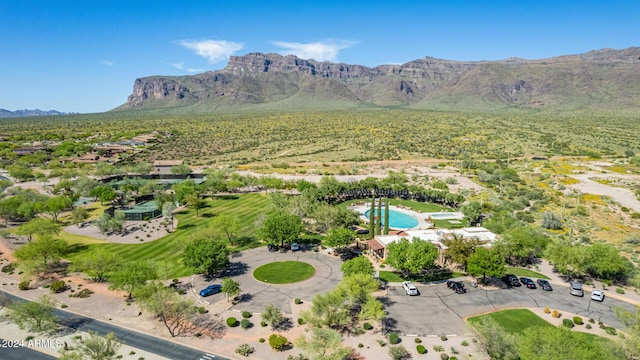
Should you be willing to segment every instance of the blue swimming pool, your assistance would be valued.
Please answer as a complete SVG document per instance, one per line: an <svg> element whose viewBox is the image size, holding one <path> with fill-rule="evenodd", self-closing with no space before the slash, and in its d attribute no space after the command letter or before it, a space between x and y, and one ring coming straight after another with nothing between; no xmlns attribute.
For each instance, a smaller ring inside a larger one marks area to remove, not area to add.
<svg viewBox="0 0 640 360"><path fill-rule="evenodd" d="M396 229L407 229L417 227L419 224L417 219L409 215L393 210L389 210L389 227ZM384 224L385 211L383 208L382 213L382 221ZM368 219L370 210L366 210L365 215ZM377 215L377 209L376 212Z"/></svg>

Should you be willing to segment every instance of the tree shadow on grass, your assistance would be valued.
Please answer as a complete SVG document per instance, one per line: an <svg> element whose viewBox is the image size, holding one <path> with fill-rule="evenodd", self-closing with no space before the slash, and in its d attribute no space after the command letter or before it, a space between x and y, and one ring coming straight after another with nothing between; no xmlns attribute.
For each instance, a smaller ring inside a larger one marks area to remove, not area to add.
<svg viewBox="0 0 640 360"><path fill-rule="evenodd" d="M71 244L68 249L68 253L74 253L84 251L88 249L88 245L79 243L75 243L77 244Z"/></svg>

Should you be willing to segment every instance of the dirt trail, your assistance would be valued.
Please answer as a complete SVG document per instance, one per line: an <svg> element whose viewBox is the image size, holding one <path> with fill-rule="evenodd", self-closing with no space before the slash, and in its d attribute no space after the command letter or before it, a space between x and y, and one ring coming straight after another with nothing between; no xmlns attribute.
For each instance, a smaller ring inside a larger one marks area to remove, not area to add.
<svg viewBox="0 0 640 360"><path fill-rule="evenodd" d="M567 188L577 190L583 193L605 195L610 197L620 204L637 212L640 212L640 202L632 191L629 189L602 184L590 179L596 177L611 177L611 174L586 173L588 174L581 174L573 175L571 176L581 181L575 184L567 185ZM625 178L630 178L630 175L625 175ZM635 179L640 179L636 175Z"/></svg>

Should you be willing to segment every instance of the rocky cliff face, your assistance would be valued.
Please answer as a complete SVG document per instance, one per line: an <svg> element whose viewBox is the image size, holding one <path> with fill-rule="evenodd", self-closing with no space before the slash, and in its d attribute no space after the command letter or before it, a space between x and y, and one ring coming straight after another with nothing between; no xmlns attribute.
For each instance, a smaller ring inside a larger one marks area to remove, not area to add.
<svg viewBox="0 0 640 360"><path fill-rule="evenodd" d="M605 101L613 96L620 97L615 103L640 107L640 48L630 48L622 50L603 49L579 55L570 55L540 60L527 60L512 58L500 61L459 62L426 57L400 65L382 65L372 68L366 66L305 60L292 55L253 53L242 56L231 56L227 65L223 70L182 77L152 77L136 79L133 92L121 109L144 107L171 106L205 102L212 107L252 104L261 104L293 98L303 98L305 102L334 102L375 105L444 104L479 104L491 108L507 107L582 106Z"/></svg>

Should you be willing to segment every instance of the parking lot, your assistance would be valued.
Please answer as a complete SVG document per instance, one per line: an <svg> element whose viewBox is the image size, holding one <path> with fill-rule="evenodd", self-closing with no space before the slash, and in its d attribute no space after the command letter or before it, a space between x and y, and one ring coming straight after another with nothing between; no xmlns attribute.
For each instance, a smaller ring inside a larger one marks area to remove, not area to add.
<svg viewBox="0 0 640 360"><path fill-rule="evenodd" d="M407 335L425 336L430 335L462 335L471 331L463 320L464 317L502 309L527 307L532 308L548 308L571 313L601 321L617 328L625 327L616 317L613 309L619 306L634 312L634 306L613 298L606 298L602 303L590 300L591 292L586 292L584 297L570 296L568 287L556 286L553 291L544 291L540 289L529 289L525 287L488 290L473 288L469 282L464 282L467 293L457 294L443 283L434 285L422 285L416 284L420 292L420 296L408 296L400 285L389 287L387 296L381 299L385 304L389 314L385 323L388 329Z"/></svg>

